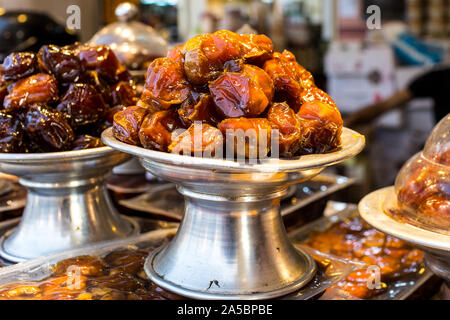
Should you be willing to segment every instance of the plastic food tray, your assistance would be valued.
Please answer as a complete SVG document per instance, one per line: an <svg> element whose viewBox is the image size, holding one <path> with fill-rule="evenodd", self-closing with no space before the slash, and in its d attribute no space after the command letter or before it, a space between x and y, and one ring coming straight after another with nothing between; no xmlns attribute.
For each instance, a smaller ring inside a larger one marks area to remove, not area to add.
<svg viewBox="0 0 450 320"><path fill-rule="evenodd" d="M137 236L126 239L100 243L90 246L76 249L32 260L26 262L11 266L4 267L0 269L0 286L12 283L16 283L34 281L40 281L48 277L52 274L52 267L58 262L65 259L82 255L86 255L103 256L113 251L124 248L131 249L143 249L155 246L174 234L176 230L175 228L167 229L153 231ZM296 293L283 297L285 299L305 300L317 296L332 286L346 277L347 275L361 267L361 263L356 263L338 258L309 249L309 251L318 263L318 271L313 279L306 286Z"/></svg>
<svg viewBox="0 0 450 320"><path fill-rule="evenodd" d="M325 216L302 227L289 233L289 236L294 243L301 243L307 240L309 236L312 232L317 232L324 231L337 222L350 217L359 216L357 206L352 204L336 203L331 202L325 212ZM407 298L433 276L431 270L425 269L425 272L411 275L398 280L387 283L387 290L371 298L371 300L403 300ZM339 293L340 289L338 289L334 292L339 295L339 300L346 299L353 300L358 298L352 296L345 292ZM333 299L331 292L327 295L327 299Z"/></svg>

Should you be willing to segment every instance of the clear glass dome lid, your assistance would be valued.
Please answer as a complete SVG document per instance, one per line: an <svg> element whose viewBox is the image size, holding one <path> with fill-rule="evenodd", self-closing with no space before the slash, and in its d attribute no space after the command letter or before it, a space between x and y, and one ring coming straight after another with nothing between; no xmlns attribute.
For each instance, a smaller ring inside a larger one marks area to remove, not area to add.
<svg viewBox="0 0 450 320"><path fill-rule="evenodd" d="M433 130L431 134L427 140L423 153L426 158L443 165L450 166L450 113L445 117L443 118Z"/></svg>
<svg viewBox="0 0 450 320"><path fill-rule="evenodd" d="M168 46L165 40L151 27L135 20L139 12L137 6L129 2L125 2L118 5L115 11L118 21L108 25L95 34L89 42L94 44L110 46L117 56L120 61L132 70L146 69L146 65L156 58L165 56L168 50Z"/></svg>
<svg viewBox="0 0 450 320"><path fill-rule="evenodd" d="M395 183L395 187L399 211L395 213L395 217L401 218L405 222L409 223L421 228L445 234L450 234L450 113L435 127L427 140L424 150L417 154L407 161L398 174Z"/></svg>

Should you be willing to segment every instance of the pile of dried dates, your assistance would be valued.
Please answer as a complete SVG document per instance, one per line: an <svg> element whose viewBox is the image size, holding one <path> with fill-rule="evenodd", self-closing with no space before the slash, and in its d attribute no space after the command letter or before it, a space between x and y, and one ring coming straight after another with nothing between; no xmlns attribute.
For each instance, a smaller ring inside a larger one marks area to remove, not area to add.
<svg viewBox="0 0 450 320"><path fill-rule="evenodd" d="M196 154L210 150L219 150L227 144L226 132L230 130L254 130L257 134L257 145L263 137L266 141L263 153L270 154L270 140L277 129L279 152L280 157L291 157L305 154L322 153L339 148L343 122L340 113L332 99L323 91L316 87L312 75L297 62L293 54L287 51L274 53L272 41L264 35L244 35L222 30L211 34L202 34L171 50L166 57L156 59L150 64L147 72L145 89L137 104L119 112L114 115L113 132L116 138L123 142L159 151L179 153L181 143L187 139L192 140L190 152ZM247 158L249 147L234 149L235 154L244 153ZM193 123L201 123L201 129L196 131ZM176 130L181 133L177 135L173 134Z"/></svg>
<svg viewBox="0 0 450 320"><path fill-rule="evenodd" d="M97 46L78 43L63 47L49 45L43 46L37 54L30 52L10 53L0 67L0 102L3 107L0 111L0 151L12 153L67 151L98 147L103 145L99 137L103 130L112 125L114 113L136 103L134 85L127 70L118 60L110 48L106 46Z"/></svg>

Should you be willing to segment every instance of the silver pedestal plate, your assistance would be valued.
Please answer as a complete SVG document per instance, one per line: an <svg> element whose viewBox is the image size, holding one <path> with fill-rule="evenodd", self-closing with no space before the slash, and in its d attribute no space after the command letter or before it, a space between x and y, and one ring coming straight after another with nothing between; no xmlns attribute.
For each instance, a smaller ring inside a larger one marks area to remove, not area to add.
<svg viewBox="0 0 450 320"><path fill-rule="evenodd" d="M398 238L413 244L425 252L425 261L430 270L445 281L448 288L450 288L450 236L421 228L407 223L398 221L384 212L389 209L396 209L397 207L395 188L391 186L373 192L364 197L360 202L358 207L361 217L368 223L380 231Z"/></svg>
<svg viewBox="0 0 450 320"><path fill-rule="evenodd" d="M14 154L0 153L0 171L6 173L18 176L21 184L27 188L27 201L20 224L16 228L9 231L0 239L0 256L15 263L60 251L70 249L99 241L122 238L139 232L139 226L134 220L121 217L113 206L106 189L104 182L105 176L111 171L113 167L129 159L129 156L108 147L76 151L28 154Z"/></svg>
<svg viewBox="0 0 450 320"><path fill-rule="evenodd" d="M202 299L266 299L281 296L297 290L311 280L316 270L314 260L303 250L294 248L288 239L279 211L280 200L290 185L310 179L321 172L324 168L354 156L362 150L365 142L364 137L348 129L343 129L343 145L339 151L321 155L310 155L292 159L268 159L259 164L252 165L226 160L185 156L149 150L123 143L114 138L111 129L107 129L102 136L104 143L116 149L140 157L143 167L153 174L176 184L179 192L185 197L185 211L177 234L171 242L154 251L147 259L145 269L150 279L163 288L186 297Z"/></svg>

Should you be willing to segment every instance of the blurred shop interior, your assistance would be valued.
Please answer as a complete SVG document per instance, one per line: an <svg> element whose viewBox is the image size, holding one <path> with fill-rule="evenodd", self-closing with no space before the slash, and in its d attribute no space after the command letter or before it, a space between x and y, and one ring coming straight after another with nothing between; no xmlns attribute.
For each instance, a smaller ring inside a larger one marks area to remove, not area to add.
<svg viewBox="0 0 450 320"><path fill-rule="evenodd" d="M450 0L237 0L136 0L132 1L138 9L134 16L125 19L135 19L150 26L172 46L182 42L197 34L224 29L245 33L265 33L272 39L277 50L288 49L295 54L299 63L312 72L318 86L326 90L336 102L344 117L374 103L384 100L394 93L407 87L414 78L432 68L449 65L450 57ZM0 53L2 58L12 51L33 50L46 43L70 43L74 41L88 41L102 28L118 20L116 9L122 0L0 0ZM407 159L420 150L435 123L432 98L414 98L405 107L389 112L359 128L366 136L368 142L365 151L349 163L338 166L338 173L356 178L359 182L345 196L344 201L356 201L372 190L392 184L398 171ZM80 7L81 19L80 29L75 31L67 29L66 22L69 15L67 9L71 4Z"/></svg>

